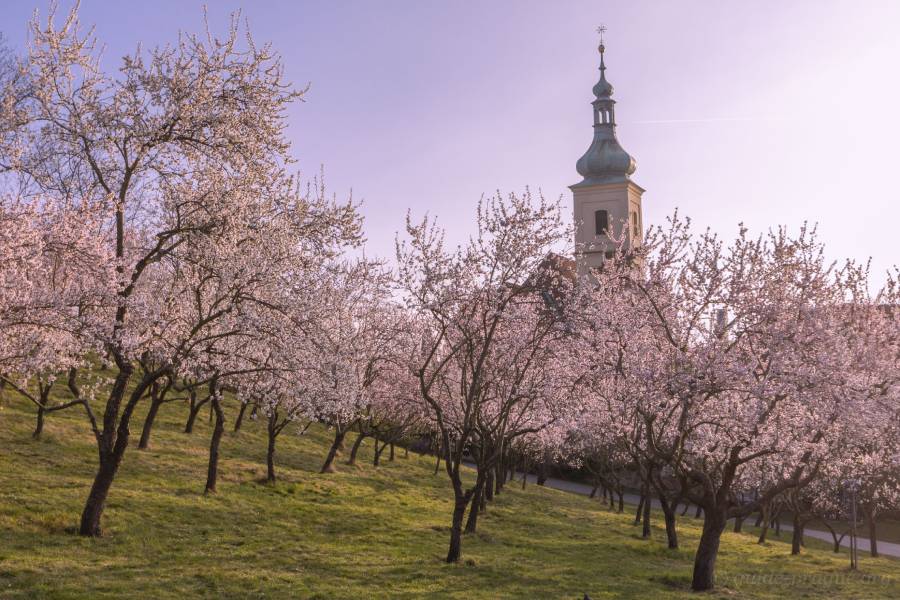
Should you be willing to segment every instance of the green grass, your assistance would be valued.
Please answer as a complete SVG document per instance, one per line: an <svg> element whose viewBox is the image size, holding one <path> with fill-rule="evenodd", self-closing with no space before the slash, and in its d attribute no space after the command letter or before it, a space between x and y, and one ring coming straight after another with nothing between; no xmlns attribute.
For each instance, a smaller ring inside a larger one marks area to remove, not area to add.
<svg viewBox="0 0 900 600"><path fill-rule="evenodd" d="M134 440L111 492L104 519L105 537L89 540L73 534L96 465L96 449L83 415L75 409L49 415L43 440L32 441L33 409L8 393L0 413L0 598L484 598L628 598L694 598L688 587L700 522L688 517L679 521L683 550L667 551L663 530L654 527L652 540L641 540L630 516L609 512L596 501L548 489L507 487L479 522L479 534L464 537L462 563L444 564L452 496L444 473L432 477L432 459L412 455L372 468L370 443L363 447L361 466L326 475L316 473L327 448L327 431L313 429L303 438L286 431L278 442L278 484L263 485L265 439L261 423L248 421L240 434L225 434L218 495L203 497L209 427L203 414L193 435L180 433L187 408L177 403L162 406L150 451L136 450L143 413L132 426ZM789 556L789 544L776 540L760 548L751 534L724 534L718 569L720 585L710 598L900 598L900 562L863 557L860 573L849 573L847 554L835 555L813 542L800 557Z"/></svg>

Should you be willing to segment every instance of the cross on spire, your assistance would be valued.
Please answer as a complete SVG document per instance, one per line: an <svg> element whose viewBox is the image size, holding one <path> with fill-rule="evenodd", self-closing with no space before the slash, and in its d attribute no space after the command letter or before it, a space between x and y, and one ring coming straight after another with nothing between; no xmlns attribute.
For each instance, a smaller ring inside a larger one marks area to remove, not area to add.
<svg viewBox="0 0 900 600"><path fill-rule="evenodd" d="M601 57L601 61L600 68L601 72L605 71L604 56L605 47L604 42L604 35L607 30L606 26L602 23L597 29L597 31L600 35L600 43L598 49Z"/></svg>

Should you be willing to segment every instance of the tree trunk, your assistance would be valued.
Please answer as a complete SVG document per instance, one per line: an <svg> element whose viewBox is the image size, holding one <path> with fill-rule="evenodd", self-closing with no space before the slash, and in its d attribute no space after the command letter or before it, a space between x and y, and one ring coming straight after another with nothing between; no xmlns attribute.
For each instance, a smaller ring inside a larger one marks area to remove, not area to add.
<svg viewBox="0 0 900 600"><path fill-rule="evenodd" d="M475 533L477 528L477 521L481 506L483 502L485 491L485 480L480 473L477 478L476 484L472 498L472 502L469 511L465 527L465 533Z"/></svg>
<svg viewBox="0 0 900 600"><path fill-rule="evenodd" d="M341 430L340 428L335 428L335 436L320 472L321 474L332 473L335 471L333 464L336 456L343 442L346 432Z"/></svg>
<svg viewBox="0 0 900 600"><path fill-rule="evenodd" d="M189 434L193 433L193 429L199 409L195 410L192 407L189 411L188 418L185 425L184 433Z"/></svg>
<svg viewBox="0 0 900 600"><path fill-rule="evenodd" d="M769 506L766 504L761 507L760 514L760 521L761 531L758 540L758 544L765 544L766 542L767 535L771 521Z"/></svg>
<svg viewBox="0 0 900 600"><path fill-rule="evenodd" d="M486 481L483 490L483 494L485 502L493 501L494 497L494 492L495 474L493 469L488 469L486 475Z"/></svg>
<svg viewBox="0 0 900 600"><path fill-rule="evenodd" d="M461 554L461 544L463 520L468 503L468 498L463 495L456 493L451 525L450 540L449 550L446 559L446 563L454 563L459 561Z"/></svg>
<svg viewBox="0 0 900 600"><path fill-rule="evenodd" d="M635 515L634 523L635 527L641 523L641 517L643 512L643 508L645 500L645 496L643 491L640 496Z"/></svg>
<svg viewBox="0 0 900 600"><path fill-rule="evenodd" d="M394 443L390 443L389 448L389 456L388 461L390 462L394 462L395 458L395 447Z"/></svg>
<svg viewBox="0 0 900 600"><path fill-rule="evenodd" d="M688 502L686 502L680 516L685 516L688 511L690 507L690 503Z"/></svg>
<svg viewBox="0 0 900 600"><path fill-rule="evenodd" d="M93 483L85 506L81 516L79 534L83 536L99 537L101 533L100 523L106 500L122 456L116 456L115 452L107 452L101 451L99 468Z"/></svg>
<svg viewBox="0 0 900 600"><path fill-rule="evenodd" d="M791 552L792 555L800 555L803 535L803 527L799 515L795 510L793 517L792 547Z"/></svg>
<svg viewBox="0 0 900 600"><path fill-rule="evenodd" d="M544 486L548 478L547 471L546 462L541 462L538 467L536 482L537 486Z"/></svg>
<svg viewBox="0 0 900 600"><path fill-rule="evenodd" d="M111 389L104 415L104 428L99 440L99 467L83 510L79 528L79 535L96 537L101 535L101 519L108 493L128 445L130 434L129 425L134 408L150 382L141 381L133 392L120 417L118 425L113 433L114 420L125 394L127 385L131 377L132 369L125 365L120 370Z"/></svg>
<svg viewBox="0 0 900 600"><path fill-rule="evenodd" d="M218 392L214 392L211 402L211 409L215 415L215 422L210 443L209 458L207 480L204 492L205 495L216 493L217 471L219 456L219 448L221 439L224 433L224 415L218 397Z"/></svg>
<svg viewBox="0 0 900 600"><path fill-rule="evenodd" d="M695 557L692 581L692 591L704 591L713 590L715 583L715 566L721 537L726 525L726 518L722 512L705 509L704 514L704 520L702 534Z"/></svg>
<svg viewBox="0 0 900 600"><path fill-rule="evenodd" d="M152 384L150 388L150 394L151 402L142 429L142 431L138 446L138 449L145 450L149 448L150 437L153 425L164 396L161 392L156 384Z"/></svg>
<svg viewBox="0 0 900 600"><path fill-rule="evenodd" d="M275 466L274 462L276 446L276 440L278 432L277 427L277 410L272 410L267 422L268 443L267 446L267 483L273 483L276 481Z"/></svg>
<svg viewBox="0 0 900 600"><path fill-rule="evenodd" d="M742 531L742 527L744 519L744 518L740 517L736 517L734 521L734 525L733 530L734 533L741 533Z"/></svg>
<svg viewBox="0 0 900 600"><path fill-rule="evenodd" d="M660 502L664 517L668 548L671 549L678 549L678 539L676 527L676 513L677 503L669 503L664 495L660 493Z"/></svg>
<svg viewBox="0 0 900 600"><path fill-rule="evenodd" d="M652 504L649 490L644 503L642 534L642 538L646 539L651 537L650 519L651 507Z"/></svg>
<svg viewBox="0 0 900 600"><path fill-rule="evenodd" d="M154 398L150 406L144 422L138 448L142 450L145 450L149 448L150 437L152 428L159 409L160 403Z"/></svg>
<svg viewBox="0 0 900 600"><path fill-rule="evenodd" d="M590 500L591 499L595 498L597 492L599 487L599 484L595 484L592 489L589 495ZM603 495L603 499L605 502L606 496L606 492L604 488Z"/></svg>
<svg viewBox="0 0 900 600"><path fill-rule="evenodd" d="M348 460L346 464L352 466L356 466L357 455L362 443L366 436L361 430L358 435L351 448L351 451Z"/></svg>
<svg viewBox="0 0 900 600"><path fill-rule="evenodd" d="M208 398L197 403L196 397L197 395L195 390L192 387L189 391L190 400L189 411L189 415L185 425L184 433L188 434L192 433L195 422L200 410L209 400Z"/></svg>
<svg viewBox="0 0 900 600"><path fill-rule="evenodd" d="M47 412L46 408L49 404L49 400L50 392L52 388L52 384L45 384L39 381L39 403L37 413L36 425L31 437L36 440L40 438L44 428L45 416Z"/></svg>
<svg viewBox="0 0 900 600"><path fill-rule="evenodd" d="M242 402L233 430L236 434L241 429L243 419L247 408L249 404L248 402Z"/></svg>
<svg viewBox="0 0 900 600"><path fill-rule="evenodd" d="M381 456L388 445L388 442L384 442L379 446L378 440L379 439L375 438L374 443L375 448L374 449L375 451L373 459L373 466L377 467L380 466L380 460Z"/></svg>
<svg viewBox="0 0 900 600"><path fill-rule="evenodd" d="M668 548L671 549L678 549L678 539L676 525L676 516L675 511L669 511L668 513L664 513L665 525Z"/></svg>
<svg viewBox="0 0 900 600"><path fill-rule="evenodd" d="M125 392L133 370L127 362L119 366L119 372L109 394L103 416L103 430L98 440L98 449L100 464L81 514L81 522L78 529L80 535L96 537L101 534L100 524L109 491L127 449L131 432L129 428L135 407L141 399L153 379L145 375L131 393L116 426L116 416L125 397Z"/></svg>
<svg viewBox="0 0 900 600"><path fill-rule="evenodd" d="M695 512L694 518L700 518L702 514L702 507L698 505Z"/></svg>
<svg viewBox="0 0 900 600"><path fill-rule="evenodd" d="M870 546L870 555L873 557L878 557L879 555L877 544L877 528L876 513L874 509L867 512Z"/></svg>
<svg viewBox="0 0 900 600"><path fill-rule="evenodd" d="M624 511L624 495L620 489L618 492L617 490L618 502L618 513L623 513ZM609 495L612 495L611 491Z"/></svg>
<svg viewBox="0 0 900 600"><path fill-rule="evenodd" d="M37 412L36 425L34 430L32 434L32 438L36 440L40 438L43 431L44 426L45 414L45 410L44 406L38 406Z"/></svg>
<svg viewBox="0 0 900 600"><path fill-rule="evenodd" d="M433 475L437 475L438 474L441 462L441 455L438 453L436 456L436 461L434 470Z"/></svg>
<svg viewBox="0 0 900 600"><path fill-rule="evenodd" d="M842 534L839 538L835 530L826 520L822 519L822 523L824 527L828 530L832 537L833 545L833 553L840 553L840 543L844 536Z"/></svg>

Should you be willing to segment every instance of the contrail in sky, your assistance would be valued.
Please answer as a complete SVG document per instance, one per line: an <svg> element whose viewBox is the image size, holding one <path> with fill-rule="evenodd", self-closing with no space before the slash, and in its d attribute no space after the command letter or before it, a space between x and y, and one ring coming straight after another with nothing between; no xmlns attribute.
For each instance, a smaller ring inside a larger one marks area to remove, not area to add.
<svg viewBox="0 0 900 600"><path fill-rule="evenodd" d="M628 122L634 124L665 124L688 123L734 122L765 121L780 120L775 117L715 117L714 118L682 119L639 120Z"/></svg>

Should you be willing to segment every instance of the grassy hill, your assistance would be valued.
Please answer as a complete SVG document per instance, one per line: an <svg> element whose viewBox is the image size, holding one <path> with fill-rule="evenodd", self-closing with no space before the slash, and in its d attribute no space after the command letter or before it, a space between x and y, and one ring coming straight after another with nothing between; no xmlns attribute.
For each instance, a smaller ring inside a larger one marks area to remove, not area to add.
<svg viewBox="0 0 900 600"><path fill-rule="evenodd" d="M262 423L248 421L240 434L225 434L218 495L202 496L210 428L203 417L192 435L181 433L187 408L177 403L162 406L150 451L137 451L136 438L143 415L132 426L134 441L111 492L101 539L85 539L73 534L96 464L96 448L83 416L77 409L49 415L42 441L32 441L33 409L8 393L0 413L0 598L419 598L581 598L586 593L593 598L695 598L689 589L693 551L699 535L699 522L689 517L680 520L682 551L666 550L664 532L655 528L652 540L642 540L630 516L609 512L596 501L544 488L508 486L479 521L479 534L465 537L461 564L444 564L452 498L445 475L432 476L432 459L412 455L371 467L371 442L363 447L361 466L326 475L316 473L327 448L327 431L312 429L301 438L286 431L279 440L277 485L265 485L265 441ZM706 597L725 598L900 598L900 561L863 557L861 573L849 573L847 554L835 555L811 541L803 556L790 557L788 544L777 540L760 548L751 534L725 534L719 561L719 589Z"/></svg>

